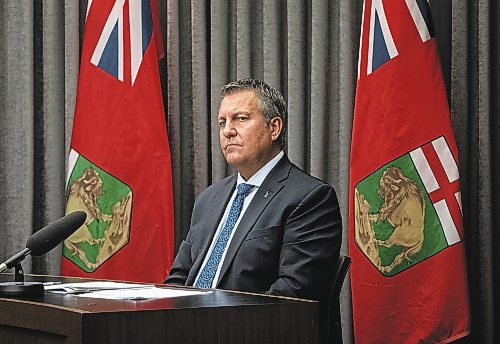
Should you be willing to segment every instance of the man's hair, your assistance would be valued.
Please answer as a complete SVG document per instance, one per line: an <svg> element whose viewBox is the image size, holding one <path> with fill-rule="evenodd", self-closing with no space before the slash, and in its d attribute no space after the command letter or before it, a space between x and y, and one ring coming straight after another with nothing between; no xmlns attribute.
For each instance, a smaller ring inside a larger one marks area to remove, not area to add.
<svg viewBox="0 0 500 344"><path fill-rule="evenodd" d="M282 126L282 130L278 139L281 141L281 147L284 147L286 143L287 121L288 116L287 107L283 97L281 93L273 87L260 80L247 78L232 82L231 82L223 86L220 91L221 97L221 101L225 96L244 91L253 91L259 98L257 106L262 113L266 123L269 124L272 118L277 117L281 118L283 124Z"/></svg>

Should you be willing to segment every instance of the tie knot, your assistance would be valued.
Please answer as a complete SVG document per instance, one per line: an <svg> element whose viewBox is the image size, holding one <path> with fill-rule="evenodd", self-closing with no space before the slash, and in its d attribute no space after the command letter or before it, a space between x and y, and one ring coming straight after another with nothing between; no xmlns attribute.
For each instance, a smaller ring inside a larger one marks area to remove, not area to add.
<svg viewBox="0 0 500 344"><path fill-rule="evenodd" d="M241 195L246 196L254 187L254 185L243 183L242 183L238 185L237 190L237 195Z"/></svg>

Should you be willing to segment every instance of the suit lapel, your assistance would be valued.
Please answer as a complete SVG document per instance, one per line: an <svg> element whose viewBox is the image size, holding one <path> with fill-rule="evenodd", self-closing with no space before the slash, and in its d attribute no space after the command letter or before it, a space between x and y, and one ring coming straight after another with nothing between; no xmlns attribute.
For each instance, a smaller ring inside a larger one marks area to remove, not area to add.
<svg viewBox="0 0 500 344"><path fill-rule="evenodd" d="M228 202L234 190L236 182L237 175L234 175L227 179L227 180L214 195L211 207L207 214L203 214L205 217L204 222L204 226L206 233L205 239L200 249L197 258L193 265L187 282L192 283L198 274L209 248L213 240L213 238L225 210Z"/></svg>
<svg viewBox="0 0 500 344"><path fill-rule="evenodd" d="M269 203L283 187L282 182L289 177L288 176L291 166L291 164L285 155L273 169L265 179L249 205L236 229L227 251L219 276L218 283L220 282L244 240L247 234L252 228L262 213L264 209Z"/></svg>

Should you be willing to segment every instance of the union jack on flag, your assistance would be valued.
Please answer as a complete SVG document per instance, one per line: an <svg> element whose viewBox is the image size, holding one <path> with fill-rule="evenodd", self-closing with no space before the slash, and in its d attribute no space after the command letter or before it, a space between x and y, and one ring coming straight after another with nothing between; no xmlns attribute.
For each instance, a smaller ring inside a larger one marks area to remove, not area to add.
<svg viewBox="0 0 500 344"><path fill-rule="evenodd" d="M129 36L131 79L132 86L137 76L143 57L151 39L153 31L153 22L151 10L150 0L130 0L126 2L125 0L116 0L103 28L96 47L91 58L91 63L123 82L124 80L124 70L125 62L124 47L127 41L124 27L129 27ZM126 12L128 15L127 25L124 26ZM90 9L91 3L88 4Z"/></svg>
<svg viewBox="0 0 500 344"><path fill-rule="evenodd" d="M369 75L385 63L399 55L386 15L384 5L382 0L374 0L371 2L370 13L368 51L368 57L366 73ZM406 4L423 43L434 37L435 33L428 0L405 0ZM363 7L362 27L364 27L364 16L365 10ZM362 50L363 41L360 40L360 53ZM358 78L360 67L358 64Z"/></svg>

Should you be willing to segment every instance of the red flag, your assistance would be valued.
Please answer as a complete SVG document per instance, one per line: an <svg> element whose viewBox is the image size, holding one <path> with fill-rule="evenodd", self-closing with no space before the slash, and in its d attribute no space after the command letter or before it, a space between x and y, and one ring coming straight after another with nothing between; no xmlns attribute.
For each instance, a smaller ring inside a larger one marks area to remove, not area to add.
<svg viewBox="0 0 500 344"><path fill-rule="evenodd" d="M160 32L154 29L154 15L155 1L145 0L130 0L100 1L94 0L90 5L86 22L68 171L66 213L83 209L88 215L84 225L64 242L61 275L152 282L163 282L167 275L173 259L173 209L170 156L157 59L162 53L156 46Z"/></svg>
<svg viewBox="0 0 500 344"><path fill-rule="evenodd" d="M366 0L364 4L350 164L349 251L353 261L351 268L352 297L355 339L357 343L443 343L465 336L469 333L469 308L462 221L457 148L454 136L438 57L430 8L427 0L386 1L378 0Z"/></svg>

